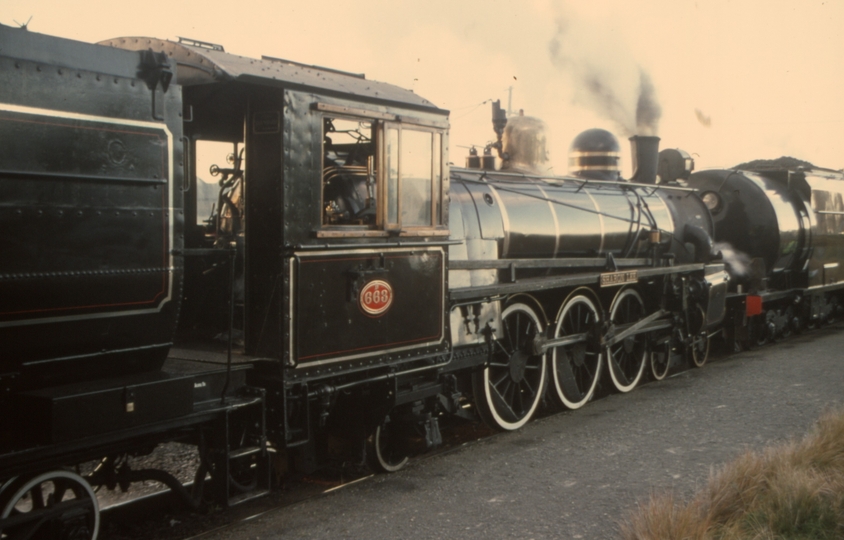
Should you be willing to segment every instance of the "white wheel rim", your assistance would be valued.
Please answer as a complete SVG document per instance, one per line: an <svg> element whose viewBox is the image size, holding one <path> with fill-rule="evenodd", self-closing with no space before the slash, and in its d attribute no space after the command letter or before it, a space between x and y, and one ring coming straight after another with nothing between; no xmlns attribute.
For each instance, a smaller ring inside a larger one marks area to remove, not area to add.
<svg viewBox="0 0 844 540"><path fill-rule="evenodd" d="M664 379L667 375L669 369L670 361L670 353L668 352L665 353L667 356L665 360L665 369L660 373L657 371L656 364L654 359L658 352L652 351L650 355L651 372L655 380L660 381Z"/></svg>
<svg viewBox="0 0 844 540"><path fill-rule="evenodd" d="M612 362L612 353L609 346L606 350L610 374L613 384L618 391L624 393L631 391L637 386L641 379L647 362L647 350L643 347L642 356L639 362L639 368L632 381L626 384L620 381ZM629 296L633 296L642 308L643 317L645 313L643 300L637 291L628 288L623 290L618 294L613 302L611 310L610 320L615 319L616 314L624 299Z"/></svg>
<svg viewBox="0 0 844 540"><path fill-rule="evenodd" d="M540 375L538 386L535 390L534 400L530 407L521 419L514 422L509 421L501 416L495 406L495 400L492 394L493 383L490 380L490 367L485 368L483 373L484 393L484 398L490 413L496 423L501 429L508 430L515 430L520 428L530 420L535 412L541 400L542 393L542 389L544 385L546 368L546 354L541 355ZM542 334L542 325L537 315L530 307L525 304L513 304L505 309L501 316L503 327L504 321L508 315L518 310L526 314L534 325L538 334Z"/></svg>
<svg viewBox="0 0 844 540"><path fill-rule="evenodd" d="M692 360L696 367L703 367L707 361L710 347L710 339L707 335L705 343L705 347L703 351L699 351L694 344L692 347ZM702 326L705 332L706 320L706 315L702 307L698 306L702 320ZM702 355L702 360L699 360L700 355Z"/></svg>
<svg viewBox="0 0 844 540"><path fill-rule="evenodd" d="M379 462L386 472L395 472L403 468L409 462L409 457L405 456L399 462L394 464L387 461L384 457L381 450L381 435L382 429L380 425L376 429L374 436L374 448Z"/></svg>
<svg viewBox="0 0 844 540"><path fill-rule="evenodd" d="M558 348L552 349L552 374L558 398L564 406L570 409L578 409L587 403L592 397L597 386L602 366L602 352L597 352L598 356L594 376L587 392L578 400L574 400L565 395L559 376L557 367L558 357ZM561 333L562 327L570 310L577 304L584 304L594 317L594 324L600 323L600 316L595 305L587 296L581 295L577 295L566 302L563 307L557 321L554 337L561 337Z"/></svg>
<svg viewBox="0 0 844 540"><path fill-rule="evenodd" d="M31 490L37 486L46 482L61 478L71 481L80 486L85 491L84 495L90 499L93 507L94 520L91 540L96 540L98 534L100 523L100 516L98 502L96 496L88 482L78 475L69 471L51 471L37 476L28 481L11 496L3 509L0 517L7 518L20 500Z"/></svg>

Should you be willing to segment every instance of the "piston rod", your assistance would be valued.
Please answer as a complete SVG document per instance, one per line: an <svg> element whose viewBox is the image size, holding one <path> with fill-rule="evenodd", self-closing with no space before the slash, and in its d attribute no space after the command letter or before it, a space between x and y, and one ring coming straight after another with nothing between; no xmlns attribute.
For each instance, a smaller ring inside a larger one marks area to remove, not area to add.
<svg viewBox="0 0 844 540"><path fill-rule="evenodd" d="M609 347L631 336L669 328L673 325L670 320L658 320L670 313L664 310L660 310L628 326L612 325L607 333L601 340L601 347ZM557 347L566 346L587 341L590 337L590 333L579 333L550 339L537 335L534 339L532 345L532 354L537 355L544 354L550 349ZM615 333L615 329L625 327L621 332Z"/></svg>

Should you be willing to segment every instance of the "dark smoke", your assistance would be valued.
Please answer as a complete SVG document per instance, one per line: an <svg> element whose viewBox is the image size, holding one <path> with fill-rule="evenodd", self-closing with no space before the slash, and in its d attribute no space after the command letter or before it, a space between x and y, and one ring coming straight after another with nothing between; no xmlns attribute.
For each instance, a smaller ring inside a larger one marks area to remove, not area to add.
<svg viewBox="0 0 844 540"><path fill-rule="evenodd" d="M712 123L711 117L706 115L699 109L695 109L695 113L698 120L704 127L710 127Z"/></svg>
<svg viewBox="0 0 844 540"><path fill-rule="evenodd" d="M650 76L645 69L629 56L627 49L617 38L602 27L595 28L566 19L559 19L557 33L549 44L549 50L552 62L572 79L576 100L616 123L625 136L640 135L656 135L661 112L661 108L656 97L656 92Z"/></svg>
<svg viewBox="0 0 844 540"><path fill-rule="evenodd" d="M614 92L612 87L607 85L598 72L590 70L583 75L583 87L588 93L589 100L593 106L597 106L597 112L619 123L624 130L626 135L633 135L626 122L627 110L617 94Z"/></svg>
<svg viewBox="0 0 844 540"><path fill-rule="evenodd" d="M657 136L658 125L662 110L656 98L656 92L651 79L648 73L640 68L640 79L639 94L636 109L636 118L637 134L642 135L648 135Z"/></svg>

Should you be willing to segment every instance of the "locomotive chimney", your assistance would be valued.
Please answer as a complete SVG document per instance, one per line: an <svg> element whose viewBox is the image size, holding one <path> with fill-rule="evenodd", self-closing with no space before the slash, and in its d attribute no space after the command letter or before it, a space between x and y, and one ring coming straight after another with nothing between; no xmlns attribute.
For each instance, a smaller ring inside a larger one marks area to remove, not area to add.
<svg viewBox="0 0 844 540"><path fill-rule="evenodd" d="M660 138L655 136L646 136L636 135L629 138L631 144L632 164L634 172L630 181L643 184L656 184L658 161L658 154Z"/></svg>

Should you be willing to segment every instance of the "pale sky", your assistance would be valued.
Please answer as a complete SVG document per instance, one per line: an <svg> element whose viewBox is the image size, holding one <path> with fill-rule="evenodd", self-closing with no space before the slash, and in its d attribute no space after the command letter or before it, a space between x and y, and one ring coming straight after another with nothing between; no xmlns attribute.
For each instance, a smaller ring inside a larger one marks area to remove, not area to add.
<svg viewBox="0 0 844 540"><path fill-rule="evenodd" d="M506 108L512 86L512 108L543 119L549 126L550 153L555 172L565 174L568 146L577 133L596 126L615 132L622 142L624 170L629 174L628 142L621 126L597 110L583 87L583 76L597 77L618 99L619 110L629 111L636 102L640 68L649 74L663 113L658 128L662 148L682 148L695 157L697 169L732 165L753 159L792 156L827 168L844 169L844 0L526 0L326 1L320 0L148 1L135 3L94 0L1 0L0 23L13 26L31 19L29 30L89 42L124 36L145 36L172 39L182 36L224 45L227 52L259 58L262 54L364 74L369 78L409 88L451 113L451 161L462 166L469 145L482 146L493 139L488 99L499 99Z"/></svg>

